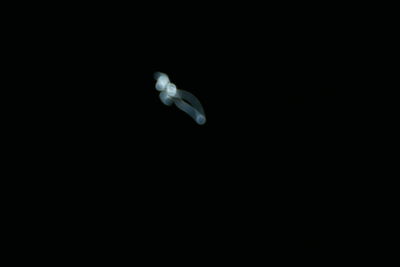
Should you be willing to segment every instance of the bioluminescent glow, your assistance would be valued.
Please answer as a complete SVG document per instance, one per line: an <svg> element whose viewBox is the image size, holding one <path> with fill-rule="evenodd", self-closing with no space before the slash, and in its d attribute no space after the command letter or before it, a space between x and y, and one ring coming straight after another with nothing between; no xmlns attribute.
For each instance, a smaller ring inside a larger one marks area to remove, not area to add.
<svg viewBox="0 0 400 267"><path fill-rule="evenodd" d="M173 104L193 118L199 125L203 125L206 121L205 113L201 104L199 100L192 94L184 90L178 89L175 84L171 83L168 76L165 73L157 72L154 75L154 77L157 81L155 86L156 90L160 91L160 99L165 105L170 106Z"/></svg>

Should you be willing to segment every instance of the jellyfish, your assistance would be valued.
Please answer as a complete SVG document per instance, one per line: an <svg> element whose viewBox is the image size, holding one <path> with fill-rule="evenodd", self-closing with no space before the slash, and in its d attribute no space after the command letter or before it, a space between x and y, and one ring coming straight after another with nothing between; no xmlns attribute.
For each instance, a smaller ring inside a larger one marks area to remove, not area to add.
<svg viewBox="0 0 400 267"><path fill-rule="evenodd" d="M176 85L170 82L168 75L160 72L155 72L154 77L156 80L156 84L155 86L156 90L160 92L160 98L161 102L168 106L175 104L178 108L186 113L195 120L195 122L201 125L205 124L206 120L204 110L200 102L194 95L187 91L179 89L177 89Z"/></svg>

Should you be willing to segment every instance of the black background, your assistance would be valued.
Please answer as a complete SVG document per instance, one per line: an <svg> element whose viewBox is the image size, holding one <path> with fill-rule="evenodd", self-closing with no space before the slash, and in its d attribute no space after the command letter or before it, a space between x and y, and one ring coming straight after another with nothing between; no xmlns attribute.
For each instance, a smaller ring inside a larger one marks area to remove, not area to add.
<svg viewBox="0 0 400 267"><path fill-rule="evenodd" d="M43 185L58 198L64 196L63 204L57 202L55 210L72 212L83 223L73 226L90 239L101 229L106 229L100 240L128 235L142 250L171 247L189 252L192 245L206 247L215 253L238 251L264 252L271 248L289 247L309 249L312 253L333 243L333 236L340 223L335 221L336 206L340 199L335 192L342 184L338 163L342 155L343 125L345 118L343 99L353 62L351 42L352 30L338 23L338 14L332 15L328 7L264 7L236 5L169 6L165 4L143 9L131 6L108 6L72 7L73 12L65 12L67 7L52 10L41 25L26 26L32 54L27 52L28 61L37 71L31 78L38 90L25 94L27 101L37 100L26 120L34 148L35 163L31 168L40 169L44 177L58 177L57 182L42 178ZM206 112L207 123L201 127L176 107L167 107L160 102L153 77L155 71L165 72L178 87L191 92L199 98Z"/></svg>

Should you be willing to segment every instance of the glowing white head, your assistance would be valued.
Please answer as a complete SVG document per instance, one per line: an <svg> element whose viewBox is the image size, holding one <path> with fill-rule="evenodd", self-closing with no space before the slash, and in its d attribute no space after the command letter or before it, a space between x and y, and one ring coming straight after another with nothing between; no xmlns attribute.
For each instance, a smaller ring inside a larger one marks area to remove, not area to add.
<svg viewBox="0 0 400 267"><path fill-rule="evenodd" d="M166 89L166 88L170 81L167 75L162 73L158 73L157 77L155 74L156 80L157 78L156 86L156 90L161 91L167 90Z"/></svg>

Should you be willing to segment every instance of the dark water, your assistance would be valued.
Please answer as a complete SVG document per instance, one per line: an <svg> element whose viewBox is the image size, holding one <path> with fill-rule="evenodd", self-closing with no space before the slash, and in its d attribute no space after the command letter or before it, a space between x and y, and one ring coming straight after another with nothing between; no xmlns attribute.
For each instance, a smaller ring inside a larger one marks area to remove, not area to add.
<svg viewBox="0 0 400 267"><path fill-rule="evenodd" d="M202 5L177 10L166 6L143 11L134 7L115 7L111 9L87 9L59 20L50 19L29 37L30 51L25 53L30 67L36 70L29 79L31 91L21 92L29 110L23 114L22 129L18 134L21 147L29 152L23 156L31 162L24 170L41 176L33 184L64 199L63 204L57 204L50 210L61 210L90 223L81 229L97 229L94 222L101 215L106 233L121 226L118 236L127 235L141 244L156 249L150 239L165 247L168 239L181 244L204 244L218 249L219 244L245 251L243 244L251 243L253 254L264 247L255 245L264 242L266 247L287 245L299 248L316 248L331 241L325 236L335 205L341 201L335 193L343 184L343 145L346 139L346 129L343 125L343 107L340 100L352 67L350 37L322 11L316 16L284 8ZM203 104L208 122L202 128L174 107L166 107L159 101L152 76L155 71L165 71L177 86L195 94Z"/></svg>

